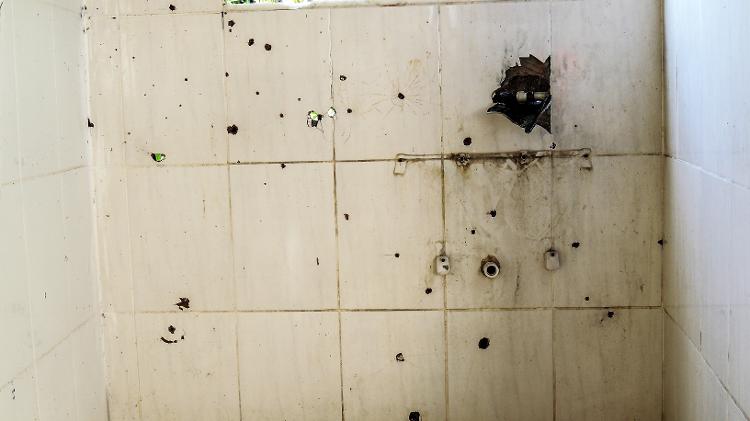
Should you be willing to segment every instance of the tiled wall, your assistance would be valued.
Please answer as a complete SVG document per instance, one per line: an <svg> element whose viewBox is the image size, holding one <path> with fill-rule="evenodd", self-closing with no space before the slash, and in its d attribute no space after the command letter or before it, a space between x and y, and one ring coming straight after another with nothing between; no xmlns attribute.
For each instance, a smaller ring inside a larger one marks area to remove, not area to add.
<svg viewBox="0 0 750 421"><path fill-rule="evenodd" d="M745 266L750 257L746 244L750 234L747 218L750 213L750 121L750 92L743 69L749 65L747 40L750 36L750 3L740 0L713 1L707 0L668 0L665 4L666 42L667 142L665 229L666 235L664 275L665 337L665 415L667 420L746 420L750 411L750 340L747 333L750 326L750 284ZM726 98L723 93L731 90L732 94Z"/></svg>
<svg viewBox="0 0 750 421"><path fill-rule="evenodd" d="M131 1L90 4L92 93L101 263L107 332L108 395L111 420L406 420L417 411L423 420L658 420L661 416L661 299L662 129L661 4L655 0L539 1L310 9L293 11L224 11L219 1ZM501 116L484 114L505 68L527 54L553 58L554 136L537 129L529 136ZM538 158L473 159L469 167L457 166L450 153L511 152L523 149L543 151ZM479 274L480 261L489 254L501 259L501 277L491 281ZM332 106L338 113L313 129L306 124L309 110L325 114ZM560 271L545 271L544 253L554 247L563 262ZM451 259L451 274L437 276L433 262L444 251ZM397 154L416 154L401 174L394 174ZM154 162L151 153L166 153L164 162ZM590 147L589 155L564 153Z"/></svg>
<svg viewBox="0 0 750 421"><path fill-rule="evenodd" d="M88 108L86 98L84 31L80 7L76 1L6 0L0 2L0 331L0 419L16 421L100 421L106 419L106 409L95 261L94 217L90 159L90 137L87 126Z"/></svg>

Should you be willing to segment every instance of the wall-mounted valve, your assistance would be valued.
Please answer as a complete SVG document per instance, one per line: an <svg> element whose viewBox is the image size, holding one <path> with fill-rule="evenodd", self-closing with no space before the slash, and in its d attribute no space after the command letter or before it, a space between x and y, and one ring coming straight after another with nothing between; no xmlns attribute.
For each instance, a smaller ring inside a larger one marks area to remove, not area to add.
<svg viewBox="0 0 750 421"><path fill-rule="evenodd" d="M492 256L488 256L482 260L481 271L486 278L493 279L497 277L500 273L500 263L496 257Z"/></svg>

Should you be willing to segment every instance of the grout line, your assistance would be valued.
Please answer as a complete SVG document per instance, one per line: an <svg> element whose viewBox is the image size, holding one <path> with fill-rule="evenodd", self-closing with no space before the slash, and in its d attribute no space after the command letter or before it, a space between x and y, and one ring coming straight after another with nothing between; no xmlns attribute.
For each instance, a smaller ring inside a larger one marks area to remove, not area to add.
<svg viewBox="0 0 750 421"><path fill-rule="evenodd" d="M235 261L234 215L234 211L232 205L232 195L231 166L227 165L228 220L229 240L232 279L233 297L234 330L236 366L237 373L236 378L239 420L243 421L241 376L241 357L239 341L240 331L239 313L236 311L238 307L238 284ZM224 105L224 121L227 125L229 118L228 90L227 87L228 81L226 75L228 71L226 60L226 46L227 42L226 38L225 21L226 17L225 13L221 13L221 55L222 67L224 71L221 77L223 93L222 101ZM225 158L228 164L231 149L230 145L231 141L227 133L222 131L222 135L226 141Z"/></svg>
<svg viewBox="0 0 750 421"><path fill-rule="evenodd" d="M314 313L337 312L434 312L438 311L455 312L474 312L527 311L560 310L558 311L597 310L645 310L662 309L660 305L652 306L620 306L574 307L546 306L518 308L510 307L478 308L445 308L441 307L429 308L334 308L312 309L269 309L247 310L190 310L189 313L200 314L220 314L229 313L250 314L259 313L263 314L270 313ZM144 311L139 311L135 314L182 314L178 311L170 310L148 310ZM116 314L120 312L109 312Z"/></svg>
<svg viewBox="0 0 750 421"><path fill-rule="evenodd" d="M668 159L681 163L706 175L710 176L718 180L737 187L742 189L746 191L750 191L750 186L746 186L730 178L723 176L708 170L696 164L674 156L667 154L662 155Z"/></svg>
<svg viewBox="0 0 750 421"><path fill-rule="evenodd" d="M556 421L557 417L557 373L556 368L555 339L555 323L556 309L550 310L550 352L552 372L551 384L552 392L552 412L551 417L552 421ZM551 248L555 250L557 234L556 230L557 224L553 223L553 218L556 214L557 201L555 197L556 190L555 185L555 158L562 158L553 153L550 157L550 196L549 217L549 233L551 240ZM547 1L548 15L548 43L550 56L553 50L552 23L552 3ZM551 286L552 303L556 303L555 290L555 283L553 282ZM554 127L552 118L553 114L550 112L551 127ZM588 154L595 157L593 150ZM555 143L553 133L553 144Z"/></svg>
<svg viewBox="0 0 750 421"><path fill-rule="evenodd" d="M338 327L339 372L340 397L341 407L341 420L345 421L344 385L343 374L343 339L341 309L340 255L339 225L338 214L338 195L337 191L338 187L337 161L336 150L336 126L337 122L333 118L331 140L333 181L334 227L336 262L337 310L336 308ZM334 109L339 109L335 102L335 92L333 54L333 31L331 23L332 19L332 14L330 10L328 12L328 50L329 66L330 88L330 101Z"/></svg>
<svg viewBox="0 0 750 421"><path fill-rule="evenodd" d="M695 352L699 355L702 361L709 369L724 391L729 397L732 402L744 417L746 420L750 420L750 416L745 411L727 386L711 365L706 359L701 350L693 341L690 336L671 314L669 312L667 307L663 307L664 314L671 320L688 342L693 347ZM663 353L666 354L666 348L663 348ZM666 333L662 336L666 337ZM662 378L666 380L666 377Z"/></svg>
<svg viewBox="0 0 750 421"><path fill-rule="evenodd" d="M44 178L49 176L62 175L76 170L86 168L90 165L82 164L83 165L78 165L41 174L25 177L21 177L13 179L0 183L0 186L6 186L16 184L18 183L31 181ZM18 159L20 160L21 148L19 143L19 155Z"/></svg>

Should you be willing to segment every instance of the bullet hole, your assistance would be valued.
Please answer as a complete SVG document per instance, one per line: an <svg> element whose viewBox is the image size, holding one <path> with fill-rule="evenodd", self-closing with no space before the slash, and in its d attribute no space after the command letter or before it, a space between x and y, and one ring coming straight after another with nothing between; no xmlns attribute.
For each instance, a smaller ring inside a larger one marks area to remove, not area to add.
<svg viewBox="0 0 750 421"><path fill-rule="evenodd" d="M301 102L302 98L300 97L298 97L297 100L299 102Z"/></svg>
<svg viewBox="0 0 750 421"><path fill-rule="evenodd" d="M402 353L397 353L395 359L396 357L396 361L400 362L404 362L405 360L405 359Z"/></svg>
<svg viewBox="0 0 750 421"><path fill-rule="evenodd" d="M233 20L229 20L228 23L227 23L229 27L233 27L235 25L235 21Z"/></svg>
<svg viewBox="0 0 750 421"><path fill-rule="evenodd" d="M346 220L348 221L350 216L348 215L350 214L346 213L344 215L345 220Z"/></svg>
<svg viewBox="0 0 750 421"><path fill-rule="evenodd" d="M282 169L286 168L286 164L285 163L281 163L280 165Z"/></svg>
<svg viewBox="0 0 750 421"><path fill-rule="evenodd" d="M174 344L178 342L178 340L169 340L165 338L162 336L160 339L165 343L170 344Z"/></svg>
<svg viewBox="0 0 750 421"><path fill-rule="evenodd" d="M266 51L271 51L272 47L270 44L265 44L264 48L265 48Z"/></svg>
<svg viewBox="0 0 750 421"><path fill-rule="evenodd" d="M607 317L611 319L612 318L615 316L615 312L613 311L608 311L607 316Z"/></svg>
<svg viewBox="0 0 750 421"><path fill-rule="evenodd" d="M494 210L489 211L488 214L489 215L493 218L495 218L497 214L496 210L492 209Z"/></svg>
<svg viewBox="0 0 750 421"><path fill-rule="evenodd" d="M171 4L170 3L169 8L171 11L175 11L176 9L177 8L173 5Z"/></svg>
<svg viewBox="0 0 750 421"><path fill-rule="evenodd" d="M314 128L318 127L319 122L323 119L323 115L312 110L308 112L307 117L307 123L308 127Z"/></svg>
<svg viewBox="0 0 750 421"><path fill-rule="evenodd" d="M400 257L400 253L396 253L394 254L395 258L399 258Z"/></svg>
<svg viewBox="0 0 750 421"><path fill-rule="evenodd" d="M585 153L581 156L583 156L583 158L589 158L590 154L589 153Z"/></svg>
<svg viewBox="0 0 750 421"><path fill-rule="evenodd" d="M94 128L95 126L93 122L89 119L88 118L87 123L88 127L90 128Z"/></svg>
<svg viewBox="0 0 750 421"><path fill-rule="evenodd" d="M280 118L284 118L284 114L282 113L280 113L279 116Z"/></svg>
<svg viewBox="0 0 750 421"><path fill-rule="evenodd" d="M555 142L553 142L550 146L549 148L554 150L555 148L556 150L556 146L557 146Z"/></svg>
<svg viewBox="0 0 750 421"><path fill-rule="evenodd" d="M425 294L429 294L428 295L432 293L433 292L432 288L426 288L425 290Z"/></svg>
<svg viewBox="0 0 750 421"><path fill-rule="evenodd" d="M15 400L16 398L16 394L15 396L16 389L14 388L11 390L12 400ZM0 6L2 6L2 3L0 3Z"/></svg>
<svg viewBox="0 0 750 421"><path fill-rule="evenodd" d="M417 411L411 411L409 415L408 421L421 421L421 414Z"/></svg>
<svg viewBox="0 0 750 421"><path fill-rule="evenodd" d="M471 229L470 233L473 235L477 234L476 233L476 229Z"/></svg>
<svg viewBox="0 0 750 421"><path fill-rule="evenodd" d="M578 128L578 124L574 124L574 128Z"/></svg>
<svg viewBox="0 0 750 421"><path fill-rule="evenodd" d="M156 162L162 162L166 159L166 155L162 153L153 153L149 156Z"/></svg>
<svg viewBox="0 0 750 421"><path fill-rule="evenodd" d="M318 257L316 257L316 265L319 266L320 266L320 261Z"/></svg>
<svg viewBox="0 0 750 421"><path fill-rule="evenodd" d="M579 248L580 246L580 242L574 242L570 245L574 248Z"/></svg>
<svg viewBox="0 0 750 421"><path fill-rule="evenodd" d="M351 114L353 111L351 108L347 108L347 113Z"/></svg>
<svg viewBox="0 0 750 421"><path fill-rule="evenodd" d="M177 329L173 326L171 324L168 328L168 331L172 334L174 334L176 330Z"/></svg>
<svg viewBox="0 0 750 421"><path fill-rule="evenodd" d="M472 140L471 137L467 137L463 139L463 144L466 146L468 146L472 144Z"/></svg>
<svg viewBox="0 0 750 421"><path fill-rule="evenodd" d="M232 125L227 127L227 131L229 134L236 135L238 132L238 128L236 125Z"/></svg>
<svg viewBox="0 0 750 421"><path fill-rule="evenodd" d="M345 81L347 80L347 76L343 75L340 75L339 77L340 81Z"/></svg>
<svg viewBox="0 0 750 421"><path fill-rule="evenodd" d="M588 302L589 300L590 302L590 298L591 297L588 296L584 297L584 300Z"/></svg>
<svg viewBox="0 0 750 421"><path fill-rule="evenodd" d="M188 309L190 308L190 302L189 298L179 298L179 302L174 304L181 310Z"/></svg>
<svg viewBox="0 0 750 421"><path fill-rule="evenodd" d="M481 349L486 349L489 347L490 343L490 342L489 338L485 337L484 337L480 339L478 343L478 347Z"/></svg>
<svg viewBox="0 0 750 421"><path fill-rule="evenodd" d="M184 82L185 80L187 83L188 79L189 78L184 78Z"/></svg>
<svg viewBox="0 0 750 421"><path fill-rule="evenodd" d="M657 243L661 246L663 246L665 243L666 242L662 239L658 240Z"/></svg>
<svg viewBox="0 0 750 421"><path fill-rule="evenodd" d="M399 92L397 96L399 98L397 99L404 100L405 98L405 97L403 93Z"/></svg>
<svg viewBox="0 0 750 421"><path fill-rule="evenodd" d="M252 37L250 40L249 38L248 45L249 46L253 46L255 43L255 41Z"/></svg>
<svg viewBox="0 0 750 421"><path fill-rule="evenodd" d="M229 73L227 72L225 72L225 77L229 77Z"/></svg>

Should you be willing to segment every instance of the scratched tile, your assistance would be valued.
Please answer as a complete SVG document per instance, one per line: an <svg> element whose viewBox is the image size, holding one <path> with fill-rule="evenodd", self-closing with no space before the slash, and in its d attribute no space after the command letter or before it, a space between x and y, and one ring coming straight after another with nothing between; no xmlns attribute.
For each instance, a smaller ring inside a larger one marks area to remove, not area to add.
<svg viewBox="0 0 750 421"><path fill-rule="evenodd" d="M359 159L394 158L397 153L432 154L441 152L440 125L440 93L438 71L438 19L436 6L372 8L343 8L331 10L333 72L334 78L334 100L338 112L335 137L337 159Z"/></svg>
<svg viewBox="0 0 750 421"><path fill-rule="evenodd" d="M444 317L441 311L417 312L342 312L342 357L344 404L344 418L355 420L409 420L412 412L419 412L422 420L445 419L445 404Z"/></svg>

